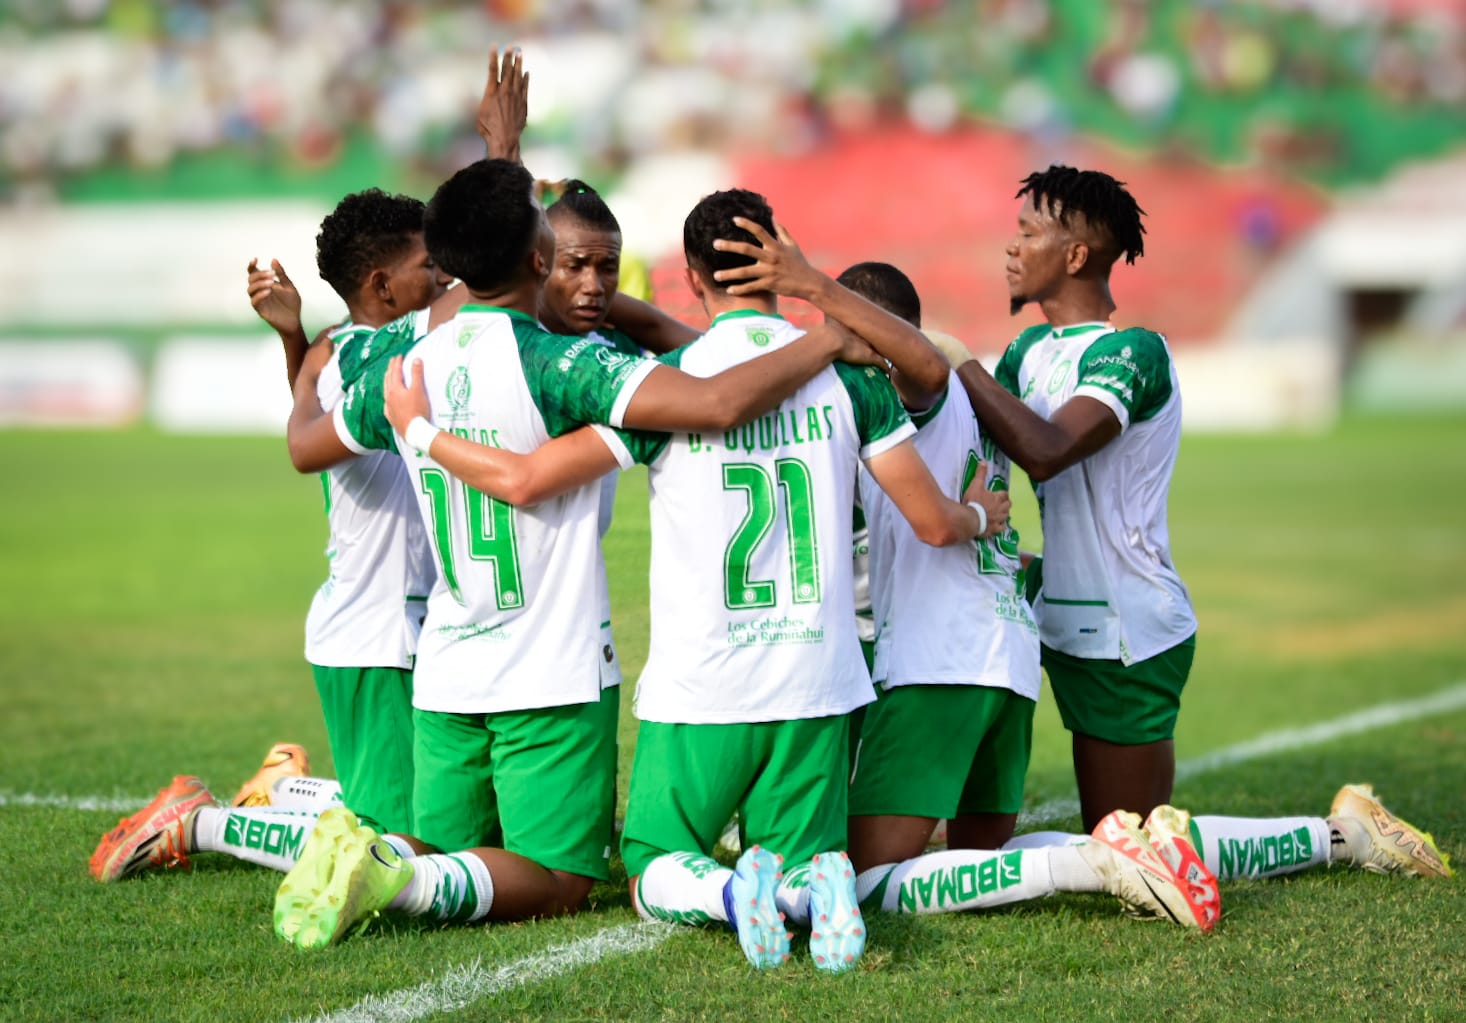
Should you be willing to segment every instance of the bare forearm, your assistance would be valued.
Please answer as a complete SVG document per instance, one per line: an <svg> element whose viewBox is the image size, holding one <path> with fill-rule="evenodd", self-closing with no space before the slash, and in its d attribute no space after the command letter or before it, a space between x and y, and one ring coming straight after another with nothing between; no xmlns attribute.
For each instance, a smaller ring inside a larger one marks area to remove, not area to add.
<svg viewBox="0 0 1466 1023"><path fill-rule="evenodd" d="M1006 390L974 359L960 367L957 372L984 432L991 436L998 446L1036 481L1048 479L1073 463L1065 460L1069 446L1068 438L1062 430L1030 409L1018 398Z"/></svg>
<svg viewBox="0 0 1466 1023"><path fill-rule="evenodd" d="M428 451L432 458L467 485L501 501L516 505L533 504L545 497L534 491L530 460L521 454L476 443L446 431L440 431L434 437Z"/></svg>
<svg viewBox="0 0 1466 1023"><path fill-rule="evenodd" d="M814 331L768 355L760 356L708 378L698 378L661 366L641 384L631 401L622 422L629 428L670 431L730 430L772 409L832 362L840 350L837 340L822 331Z"/></svg>
<svg viewBox="0 0 1466 1023"><path fill-rule="evenodd" d="M829 317L839 321L863 339L891 364L892 380L908 407L927 408L946 387L949 364L917 328L824 275L820 276L804 297Z"/></svg>

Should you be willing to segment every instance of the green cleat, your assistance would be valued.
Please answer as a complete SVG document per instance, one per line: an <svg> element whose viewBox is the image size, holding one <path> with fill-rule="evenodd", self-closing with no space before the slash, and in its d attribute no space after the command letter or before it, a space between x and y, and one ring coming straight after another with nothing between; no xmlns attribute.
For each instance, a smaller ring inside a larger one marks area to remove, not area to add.
<svg viewBox="0 0 1466 1023"><path fill-rule="evenodd" d="M296 865L286 874L277 891L273 914L275 933L285 941L293 942L302 924L304 912L326 889L332 877L337 857L348 840L360 825L357 817L346 808L332 808L321 815L302 850Z"/></svg>
<svg viewBox="0 0 1466 1023"><path fill-rule="evenodd" d="M301 949L325 948L337 943L349 934L362 929L380 914L409 882L413 874L412 864L405 861L370 828L361 825L343 839L334 858L329 880L319 896L299 913L299 925L292 942Z"/></svg>

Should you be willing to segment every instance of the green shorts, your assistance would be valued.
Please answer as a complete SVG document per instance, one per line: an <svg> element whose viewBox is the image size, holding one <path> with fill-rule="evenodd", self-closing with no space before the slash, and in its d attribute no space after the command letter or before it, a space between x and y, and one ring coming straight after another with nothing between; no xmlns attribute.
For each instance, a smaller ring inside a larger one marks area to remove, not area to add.
<svg viewBox="0 0 1466 1023"><path fill-rule="evenodd" d="M877 703L868 706L851 782L850 807L851 815L894 815L942 818L975 813L1016 814L1022 809L1024 785L1031 749L1035 702L1004 688L966 685L907 685L881 691Z"/></svg>
<svg viewBox="0 0 1466 1023"><path fill-rule="evenodd" d="M312 665L335 769L343 791L343 802L367 825L380 832L412 834L413 746L412 671L393 667L328 667Z"/></svg>
<svg viewBox="0 0 1466 1023"><path fill-rule="evenodd" d="M486 714L462 714L415 710L415 815L417 838L446 852L496 845L545 867L600 880L608 880L614 816L619 687L607 687L595 703Z"/></svg>
<svg viewBox="0 0 1466 1023"><path fill-rule="evenodd" d="M844 848L847 843L847 774L849 731L847 715L809 719L739 724L679 724L644 722L640 724L621 848L628 877L637 877L654 858L670 852L711 852L734 810L738 811L743 849L755 843L783 855L789 864L801 862L824 850Z"/></svg>
<svg viewBox="0 0 1466 1023"><path fill-rule="evenodd" d="M1064 724L1069 731L1120 745L1139 745L1172 739L1182 692L1192 666L1196 638L1194 634L1177 645L1150 658L1127 665L1118 660L1079 658L1042 646L1042 662Z"/></svg>

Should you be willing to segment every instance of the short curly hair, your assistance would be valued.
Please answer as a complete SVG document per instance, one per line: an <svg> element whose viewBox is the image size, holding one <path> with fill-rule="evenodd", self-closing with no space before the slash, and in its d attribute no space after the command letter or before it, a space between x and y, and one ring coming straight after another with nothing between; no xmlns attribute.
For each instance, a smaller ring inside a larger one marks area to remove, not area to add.
<svg viewBox="0 0 1466 1023"><path fill-rule="evenodd" d="M366 281L372 270L389 265L404 255L416 236L423 232L425 204L411 196L387 194L376 187L345 196L322 222L316 240L317 265L319 274L343 300L350 301Z"/></svg>
<svg viewBox="0 0 1466 1023"><path fill-rule="evenodd" d="M714 288L725 289L736 282L721 283L713 280L715 271L750 265L757 261L752 257L713 248L714 240L723 239L756 244L756 240L750 232L733 224L733 217L741 216L760 225L771 235L775 234L774 215L765 197L758 193L744 189L731 189L706 195L689 214L684 223L684 253L689 266L705 278Z"/></svg>
<svg viewBox="0 0 1466 1023"><path fill-rule="evenodd" d="M429 254L440 268L476 291L491 291L514 278L521 264L534 245L541 225L542 210L532 194L533 175L517 162L491 158L465 166L442 184L430 199L424 221L425 241Z"/></svg>

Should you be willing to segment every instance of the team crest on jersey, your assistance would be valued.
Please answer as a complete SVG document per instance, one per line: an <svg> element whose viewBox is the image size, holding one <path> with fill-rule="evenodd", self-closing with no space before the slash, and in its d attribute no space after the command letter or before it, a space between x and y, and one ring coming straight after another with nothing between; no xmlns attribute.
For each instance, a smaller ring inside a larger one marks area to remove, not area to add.
<svg viewBox="0 0 1466 1023"><path fill-rule="evenodd" d="M1048 384L1048 393L1053 394L1059 391L1063 386L1073 362L1066 359L1056 366L1050 376Z"/></svg>
<svg viewBox="0 0 1466 1023"><path fill-rule="evenodd" d="M456 413L464 411L468 404L471 392L471 387L467 367L459 366L450 375L447 382L445 393L452 412Z"/></svg>
<svg viewBox="0 0 1466 1023"><path fill-rule="evenodd" d="M595 357L606 369L614 369L629 360L627 356L605 345L598 345L595 350Z"/></svg>
<svg viewBox="0 0 1466 1023"><path fill-rule="evenodd" d="M765 347L772 341L772 333L767 328L759 327L751 328L747 331L748 338L756 347Z"/></svg>

